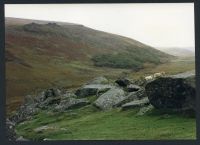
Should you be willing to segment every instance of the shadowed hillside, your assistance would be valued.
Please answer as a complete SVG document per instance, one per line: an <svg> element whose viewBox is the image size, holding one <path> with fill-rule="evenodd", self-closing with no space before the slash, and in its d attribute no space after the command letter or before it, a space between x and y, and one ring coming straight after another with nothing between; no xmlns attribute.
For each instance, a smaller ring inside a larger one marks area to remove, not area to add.
<svg viewBox="0 0 200 145"><path fill-rule="evenodd" d="M44 88L50 87L53 85L60 87L71 88L79 86L84 82L91 78L101 75L105 75L109 78L116 78L123 72L131 70L134 71L144 68L148 64L157 65L168 61L172 56L162 52L135 40L125 37L92 29L79 24L56 22L51 22L32 20L10 18L6 18L6 44L5 42L6 50L6 72L7 94L7 104L9 110L14 110L23 100L23 96L31 92L34 92Z"/></svg>

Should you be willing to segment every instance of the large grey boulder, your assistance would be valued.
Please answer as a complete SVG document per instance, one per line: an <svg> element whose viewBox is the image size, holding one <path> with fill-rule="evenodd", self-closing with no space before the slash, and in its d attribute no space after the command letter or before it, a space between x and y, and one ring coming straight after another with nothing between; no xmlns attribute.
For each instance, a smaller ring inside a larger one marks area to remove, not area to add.
<svg viewBox="0 0 200 145"><path fill-rule="evenodd" d="M97 95L98 97L99 93L102 93L107 91L114 86L111 85L107 85L97 84L92 84L90 85L86 85L78 89L75 93L77 96L81 98L90 96L95 95Z"/></svg>
<svg viewBox="0 0 200 145"><path fill-rule="evenodd" d="M183 73L176 75L166 77L162 77L155 80L147 84L145 88L146 92L151 104L156 108L161 109L169 109L182 110L186 110L190 109L195 110L195 77L194 73L188 72L184 73Z"/></svg>
<svg viewBox="0 0 200 145"><path fill-rule="evenodd" d="M132 92L131 92L122 99L124 100L122 100L117 104L115 105L118 107L122 106L122 105L135 100L139 100L145 98L146 96L147 98L146 93L144 88L140 88L138 91Z"/></svg>
<svg viewBox="0 0 200 145"><path fill-rule="evenodd" d="M149 101L147 97L145 98L144 98L140 100L135 100L130 102L123 105L122 106L123 111L124 110L132 108L141 107L148 105L149 105Z"/></svg>
<svg viewBox="0 0 200 145"><path fill-rule="evenodd" d="M100 96L94 103L94 105L103 110L108 110L112 108L117 104L123 100L125 96L125 92L122 89L115 87L116 88L112 88L108 91Z"/></svg>
<svg viewBox="0 0 200 145"><path fill-rule="evenodd" d="M66 98L66 99L61 101L59 105L55 107L56 112L57 111L61 111L61 112L66 110L69 109L79 108L89 104L90 103L87 99L83 98L82 99L70 98Z"/></svg>

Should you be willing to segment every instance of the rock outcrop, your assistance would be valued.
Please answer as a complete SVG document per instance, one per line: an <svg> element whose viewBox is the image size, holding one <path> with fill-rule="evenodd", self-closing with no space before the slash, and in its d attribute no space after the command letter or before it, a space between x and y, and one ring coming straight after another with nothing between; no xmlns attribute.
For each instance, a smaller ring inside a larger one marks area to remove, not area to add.
<svg viewBox="0 0 200 145"><path fill-rule="evenodd" d="M186 110L190 109L195 110L195 75L190 72L186 72L188 73L183 73L176 75L166 77L162 77L155 80L147 84L145 88L146 90L147 95L151 104L156 108L161 109L169 109L182 110Z"/></svg>
<svg viewBox="0 0 200 145"><path fill-rule="evenodd" d="M38 112L37 104L25 104L21 106L20 107L13 116L10 117L10 121L12 121L14 123L19 123L30 118L32 118L30 117Z"/></svg>
<svg viewBox="0 0 200 145"><path fill-rule="evenodd" d="M145 82L145 86L134 83L127 79L119 79L115 81L118 85L109 84L107 79L103 77L96 78L80 88L76 89L78 90L69 91L53 88L45 90L35 95L30 95L26 96L24 102L14 115L9 118L6 122L7 133L7 137L10 141L15 140L27 141L22 137L17 138L14 129L16 124L29 119L30 120L34 114L38 113L41 110L45 110L59 112L64 112L69 109L73 109L82 107L92 103L98 108L105 111L116 107L120 107L124 110L135 108L139 108L139 112L135 115L142 115L147 112L154 108L161 109L188 110L194 112L195 108L195 75L192 73L183 73L177 75L161 77L155 79L146 84ZM48 126L42 126L34 131L39 133L53 128ZM69 131L64 128L64 132L69 133ZM58 130L54 127L53 130Z"/></svg>
<svg viewBox="0 0 200 145"><path fill-rule="evenodd" d="M39 103L47 99L48 98L52 98L60 96L62 93L62 91L58 89L53 88L49 88L51 89L48 89L44 91L43 91L36 95L38 96L34 97L34 101L35 101Z"/></svg>
<svg viewBox="0 0 200 145"><path fill-rule="evenodd" d="M110 85L96 84L89 84L91 85L86 85L78 89L75 93L79 98L82 98L94 95L98 96L98 95L107 91L114 86Z"/></svg>
<svg viewBox="0 0 200 145"><path fill-rule="evenodd" d="M140 109L137 114L139 116L141 116L149 112L155 108L150 104L150 105L145 106L141 108Z"/></svg>
<svg viewBox="0 0 200 145"><path fill-rule="evenodd" d="M10 141L15 141L17 138L17 136L14 129L15 125L16 124L12 122L8 119L6 119L6 138Z"/></svg>
<svg viewBox="0 0 200 145"><path fill-rule="evenodd" d="M55 110L62 112L68 109L72 109L82 107L90 103L89 102L88 100L84 98L80 99L72 98L68 98L63 100L62 100L59 105L58 104L55 108Z"/></svg>
<svg viewBox="0 0 200 145"><path fill-rule="evenodd" d="M131 92L127 95L124 97L123 96L123 100L122 100L117 104L115 105L118 107L122 106L122 105L132 101L139 100L145 98L146 96L147 98L146 93L144 88L141 88L137 91Z"/></svg>
<svg viewBox="0 0 200 145"><path fill-rule="evenodd" d="M132 101L123 105L122 106L123 111L124 110L132 108L141 107L148 105L149 105L149 101L147 97L145 98L144 98L140 100L138 100Z"/></svg>
<svg viewBox="0 0 200 145"><path fill-rule="evenodd" d="M117 88L112 88L108 91L100 96L94 103L94 105L103 110L107 110L111 109L117 104L123 100L124 100L125 96L125 92L121 89L116 87Z"/></svg>

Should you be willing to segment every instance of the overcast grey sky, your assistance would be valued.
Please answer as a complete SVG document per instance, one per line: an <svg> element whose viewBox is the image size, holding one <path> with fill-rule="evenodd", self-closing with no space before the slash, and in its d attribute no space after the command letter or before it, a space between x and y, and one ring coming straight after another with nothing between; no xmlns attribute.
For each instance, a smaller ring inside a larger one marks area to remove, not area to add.
<svg viewBox="0 0 200 145"><path fill-rule="evenodd" d="M26 18L31 19L45 20L60 21L76 23L82 24L95 29L117 34L132 38L152 46L157 47L194 47L194 3L188 3L182 4L175 3L173 4L168 3L164 4L39 4L17 4L13 4L5 5L5 16L8 17Z"/></svg>

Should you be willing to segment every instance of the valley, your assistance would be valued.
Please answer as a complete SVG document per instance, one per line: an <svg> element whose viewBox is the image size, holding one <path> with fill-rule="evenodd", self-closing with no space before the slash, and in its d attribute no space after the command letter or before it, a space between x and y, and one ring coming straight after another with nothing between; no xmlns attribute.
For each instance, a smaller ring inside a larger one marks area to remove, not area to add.
<svg viewBox="0 0 200 145"><path fill-rule="evenodd" d="M19 140L31 140L35 141L56 140L130 140L191 139L196 139L196 126L194 98L194 74L188 78L174 78L173 75L195 70L195 59L191 52L185 55L186 50L180 52L175 49L168 49L163 52L155 48L133 39L118 35L92 29L80 24L13 18L6 18L5 48L6 66L6 108L8 128L13 129L9 135L12 139L12 133L17 133L13 136ZM158 83L156 89L167 89L162 92L158 91L164 99L158 100L151 99L148 95L154 92L153 96L157 96L156 91L150 90L146 95L146 85L152 82ZM163 108L155 108L157 102L162 103ZM170 105L165 102L172 102L175 101L175 105ZM153 77L156 73L160 75L159 77ZM192 93L187 90L186 88L192 89ZM153 79L149 81L145 77ZM181 102L177 101L177 95ZM169 98L167 90L169 90ZM180 93L180 88L183 93Z"/></svg>
<svg viewBox="0 0 200 145"><path fill-rule="evenodd" d="M125 37L91 29L82 25L69 23L40 21L36 20L10 18L6 18L6 34L5 36L6 40L5 44L6 50L6 81L7 107L8 113L15 110L23 101L23 97L31 92L34 93L41 89L48 88L55 85L59 87L70 88L77 87L86 81L95 77L98 76L104 75L109 78L115 78L124 73L133 71L133 75L137 71L149 66L150 67L159 65L169 61L169 60L174 57L135 40Z"/></svg>

